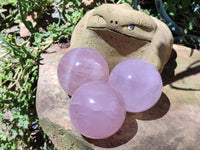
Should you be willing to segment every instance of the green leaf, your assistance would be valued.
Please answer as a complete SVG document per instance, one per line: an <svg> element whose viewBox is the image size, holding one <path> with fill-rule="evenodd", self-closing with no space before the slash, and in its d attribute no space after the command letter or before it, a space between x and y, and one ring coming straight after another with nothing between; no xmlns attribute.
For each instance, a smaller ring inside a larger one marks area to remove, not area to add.
<svg viewBox="0 0 200 150"><path fill-rule="evenodd" d="M3 141L8 141L8 133L3 133L5 134L1 135L2 136L1 139Z"/></svg>
<svg viewBox="0 0 200 150"><path fill-rule="evenodd" d="M176 15L172 12L169 12L169 15L174 17Z"/></svg>
<svg viewBox="0 0 200 150"><path fill-rule="evenodd" d="M5 133L1 131L0 134L0 140L4 135Z"/></svg>
<svg viewBox="0 0 200 150"><path fill-rule="evenodd" d="M195 18L193 18L192 21L189 22L189 30L193 30L194 22L195 24Z"/></svg>
<svg viewBox="0 0 200 150"><path fill-rule="evenodd" d="M29 121L24 121L23 127L24 129L28 129Z"/></svg>
<svg viewBox="0 0 200 150"><path fill-rule="evenodd" d="M191 22L189 22L189 30L192 30L193 28L193 23Z"/></svg>
<svg viewBox="0 0 200 150"><path fill-rule="evenodd" d="M184 34L187 34L188 32L188 30L186 29L184 29Z"/></svg>
<svg viewBox="0 0 200 150"><path fill-rule="evenodd" d="M24 134L24 132L20 129L19 128L18 132L20 136L23 136Z"/></svg>
<svg viewBox="0 0 200 150"><path fill-rule="evenodd" d="M150 15L150 12L146 9L141 10L148 15Z"/></svg>
<svg viewBox="0 0 200 150"><path fill-rule="evenodd" d="M81 1L78 1L76 2L78 7L80 7L82 3Z"/></svg>
<svg viewBox="0 0 200 150"><path fill-rule="evenodd" d="M11 129L11 139L15 139L18 135L18 133L15 129Z"/></svg>
<svg viewBox="0 0 200 150"><path fill-rule="evenodd" d="M74 5L73 2L69 1L68 4L70 7Z"/></svg>

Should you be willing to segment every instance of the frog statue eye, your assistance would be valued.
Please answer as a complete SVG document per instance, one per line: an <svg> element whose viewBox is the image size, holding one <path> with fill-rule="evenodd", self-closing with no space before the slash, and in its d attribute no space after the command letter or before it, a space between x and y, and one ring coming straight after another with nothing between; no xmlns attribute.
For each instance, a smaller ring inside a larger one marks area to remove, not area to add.
<svg viewBox="0 0 200 150"><path fill-rule="evenodd" d="M128 28L128 30L132 30L136 27L133 25L129 25Z"/></svg>

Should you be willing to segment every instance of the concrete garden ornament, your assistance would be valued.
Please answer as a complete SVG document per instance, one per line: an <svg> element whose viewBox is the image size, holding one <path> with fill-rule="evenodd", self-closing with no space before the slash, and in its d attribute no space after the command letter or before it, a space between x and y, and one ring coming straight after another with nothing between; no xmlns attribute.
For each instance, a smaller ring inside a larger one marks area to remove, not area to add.
<svg viewBox="0 0 200 150"><path fill-rule="evenodd" d="M80 21L77 25L72 35L70 49L81 47L87 47L92 48L100 52L106 60L108 64L110 71L120 62L127 59L133 58L137 58L145 60L153 65L157 68L160 73L163 69L170 56L172 48L173 40L172 34L167 26L162 22L157 19L153 18L142 12L134 10L130 5L126 4L105 4L88 12Z"/></svg>

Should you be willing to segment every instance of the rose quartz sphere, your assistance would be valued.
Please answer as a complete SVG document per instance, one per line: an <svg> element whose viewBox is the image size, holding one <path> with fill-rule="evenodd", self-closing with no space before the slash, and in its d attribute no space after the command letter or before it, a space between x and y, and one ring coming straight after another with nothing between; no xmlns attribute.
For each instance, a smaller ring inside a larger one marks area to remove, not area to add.
<svg viewBox="0 0 200 150"><path fill-rule="evenodd" d="M119 93L112 88L111 87L107 82L98 81L94 81L86 84L77 89L73 95L70 102L69 108L69 112L72 123L79 132L83 135L90 138L97 139L101 139L106 138L112 135L118 131L122 125L124 121L126 112L125 105L123 99Z"/></svg>
<svg viewBox="0 0 200 150"><path fill-rule="evenodd" d="M143 60L139 59L128 59L120 63L113 69L111 73L108 81L111 86L120 92L125 102L126 106L126 110L129 112L141 112L146 110L152 107L159 99L161 95L162 91L162 80L160 75L156 68L151 64Z"/></svg>
<svg viewBox="0 0 200 150"><path fill-rule="evenodd" d="M72 95L77 88L84 84L88 82L95 81L106 81L108 80L109 72L108 65L106 61L100 53L93 49L89 48L79 47L81 48L76 48L71 50L64 55L61 59L58 66L57 70L57 74L59 82L63 89L70 95Z"/></svg>

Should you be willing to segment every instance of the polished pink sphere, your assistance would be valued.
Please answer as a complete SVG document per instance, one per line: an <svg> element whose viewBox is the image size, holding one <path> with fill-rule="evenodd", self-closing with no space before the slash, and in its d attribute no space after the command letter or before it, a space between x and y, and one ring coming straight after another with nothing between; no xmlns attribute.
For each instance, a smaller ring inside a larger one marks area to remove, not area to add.
<svg viewBox="0 0 200 150"><path fill-rule="evenodd" d="M122 125L124 121L126 112L125 105L125 104L121 95L116 91L106 82L99 81L95 81L86 84L77 89L73 95L70 102L69 108L69 112L72 123L79 132L83 135L90 138L97 139L101 139L106 138L112 135L118 131Z"/></svg>
<svg viewBox="0 0 200 150"><path fill-rule="evenodd" d="M57 73L58 79L60 84L65 91L70 95L72 95L77 88L86 83L93 81L106 81L108 80L109 72L108 65L106 61L100 53L93 49L89 48L79 47L81 48L76 48L71 50L64 55L60 61L58 66Z"/></svg>
<svg viewBox="0 0 200 150"><path fill-rule="evenodd" d="M111 86L121 93L126 105L126 110L129 112L141 112L146 110L152 107L159 99L161 95L162 91L162 80L160 75L156 68L151 64L143 60L139 59L128 59L120 63L113 69L111 73L108 81Z"/></svg>

